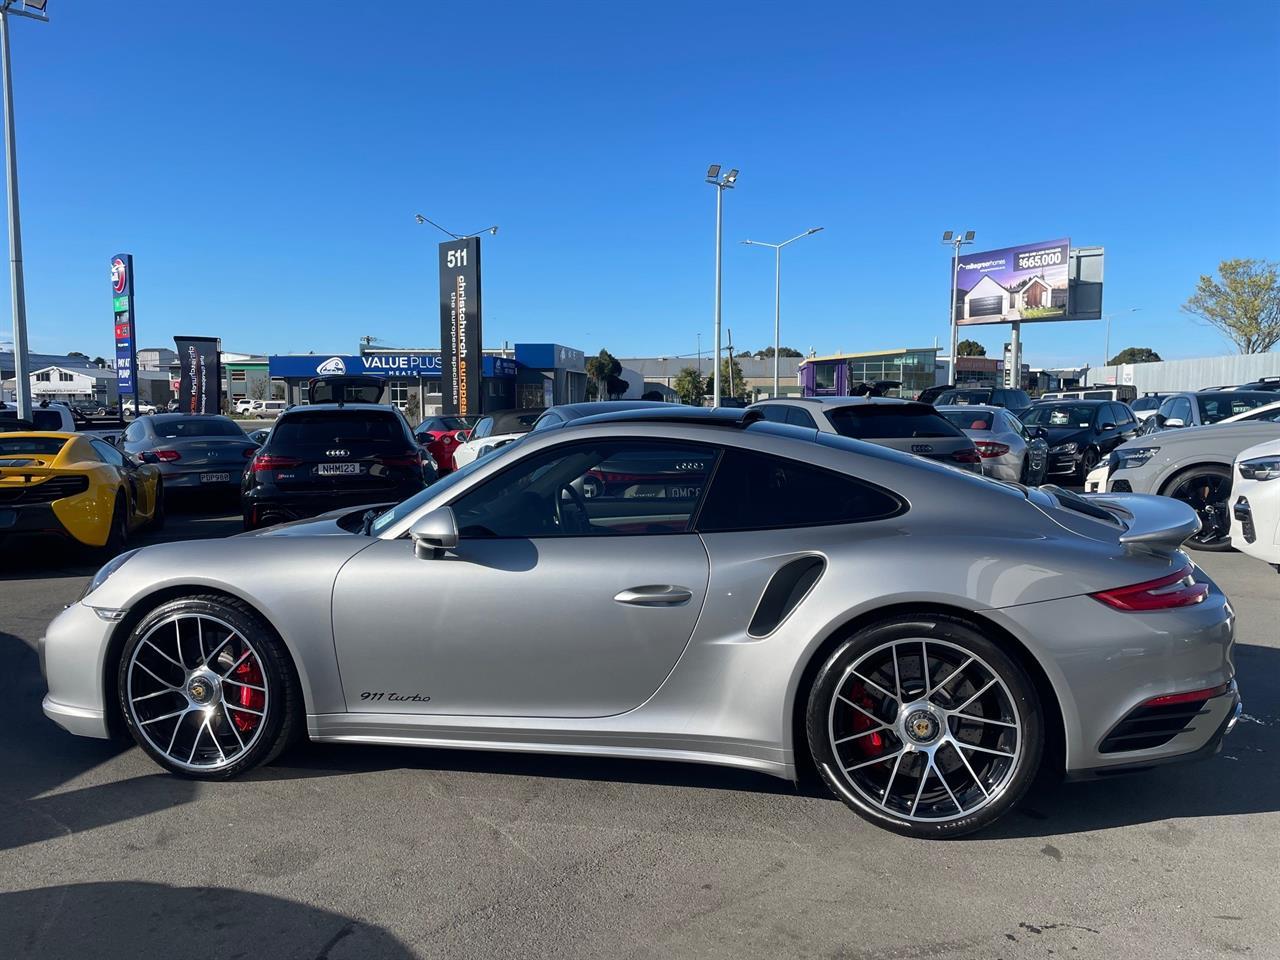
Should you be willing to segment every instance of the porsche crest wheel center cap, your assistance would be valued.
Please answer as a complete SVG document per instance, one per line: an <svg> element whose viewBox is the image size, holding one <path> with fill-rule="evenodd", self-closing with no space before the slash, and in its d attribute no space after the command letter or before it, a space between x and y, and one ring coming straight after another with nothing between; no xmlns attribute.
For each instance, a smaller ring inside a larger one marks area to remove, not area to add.
<svg viewBox="0 0 1280 960"><path fill-rule="evenodd" d="M930 744L937 740L941 732L942 727L937 717L931 711L920 709L908 714L903 724L906 735L914 743L924 745Z"/></svg>
<svg viewBox="0 0 1280 960"><path fill-rule="evenodd" d="M216 702L218 695L218 684L215 677L204 674L197 674L188 680L186 686L186 693L191 702L198 706L207 706Z"/></svg>

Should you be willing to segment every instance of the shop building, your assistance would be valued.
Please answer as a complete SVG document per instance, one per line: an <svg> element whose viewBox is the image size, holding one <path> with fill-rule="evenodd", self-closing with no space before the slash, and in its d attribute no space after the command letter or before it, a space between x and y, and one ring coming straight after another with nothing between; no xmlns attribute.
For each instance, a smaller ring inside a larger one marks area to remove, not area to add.
<svg viewBox="0 0 1280 960"><path fill-rule="evenodd" d="M938 349L933 347L836 354L804 358L798 365L801 388L803 396L847 396L859 383L881 381L901 381L901 387L888 393L892 396L914 397L922 390L935 384L935 372Z"/></svg>

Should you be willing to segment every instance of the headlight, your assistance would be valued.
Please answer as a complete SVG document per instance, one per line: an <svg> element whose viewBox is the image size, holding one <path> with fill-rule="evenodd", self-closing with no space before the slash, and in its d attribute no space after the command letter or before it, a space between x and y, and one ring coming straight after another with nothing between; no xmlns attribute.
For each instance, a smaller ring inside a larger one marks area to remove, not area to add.
<svg viewBox="0 0 1280 960"><path fill-rule="evenodd" d="M117 570L135 554L137 554L139 547L119 554L101 567L90 581L80 598L81 602L100 587Z"/></svg>
<svg viewBox="0 0 1280 960"><path fill-rule="evenodd" d="M1137 447L1129 449L1119 449L1113 452L1115 459L1116 469L1133 469L1145 465L1159 450L1159 446L1150 446L1148 447Z"/></svg>
<svg viewBox="0 0 1280 960"><path fill-rule="evenodd" d="M1059 444L1051 447L1049 452L1055 454L1075 454L1080 446L1077 442L1066 442L1068 443Z"/></svg>
<svg viewBox="0 0 1280 960"><path fill-rule="evenodd" d="M1280 456L1267 456L1243 461L1239 465L1239 472L1242 478L1262 481L1280 478Z"/></svg>

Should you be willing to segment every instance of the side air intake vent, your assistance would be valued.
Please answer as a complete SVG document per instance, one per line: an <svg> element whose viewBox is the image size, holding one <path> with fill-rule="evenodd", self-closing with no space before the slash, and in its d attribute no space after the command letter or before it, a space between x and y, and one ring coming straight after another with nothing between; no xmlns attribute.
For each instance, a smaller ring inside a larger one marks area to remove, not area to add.
<svg viewBox="0 0 1280 960"><path fill-rule="evenodd" d="M789 561L774 574L765 589L748 628L748 634L753 637L763 637L773 632L790 614L803 599L821 576L825 568L825 561L819 556L805 556Z"/></svg>

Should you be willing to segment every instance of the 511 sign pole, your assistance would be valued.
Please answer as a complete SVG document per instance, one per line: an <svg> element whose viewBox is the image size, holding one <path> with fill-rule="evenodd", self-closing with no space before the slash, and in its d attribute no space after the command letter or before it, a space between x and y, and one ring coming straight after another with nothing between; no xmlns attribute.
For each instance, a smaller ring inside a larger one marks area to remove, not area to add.
<svg viewBox="0 0 1280 960"><path fill-rule="evenodd" d="M483 363L480 264L480 241L477 236L443 241L439 246L440 292L441 385L443 414L466 416L479 414Z"/></svg>

